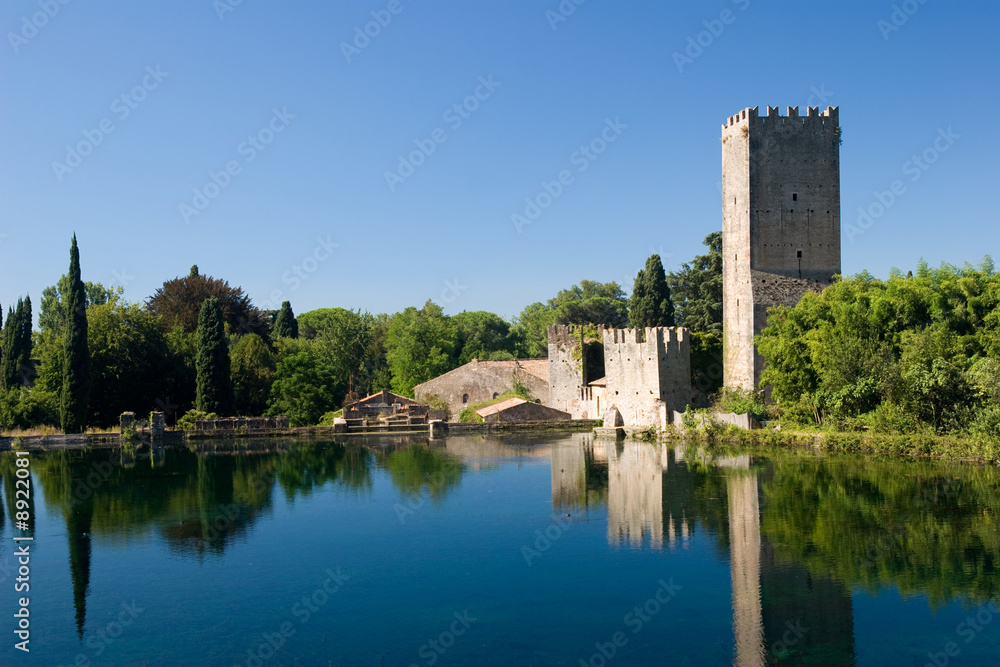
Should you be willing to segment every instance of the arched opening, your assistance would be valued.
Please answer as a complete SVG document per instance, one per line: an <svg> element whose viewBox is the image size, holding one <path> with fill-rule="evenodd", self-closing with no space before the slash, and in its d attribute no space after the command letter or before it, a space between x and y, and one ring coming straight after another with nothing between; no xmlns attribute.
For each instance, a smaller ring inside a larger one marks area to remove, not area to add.
<svg viewBox="0 0 1000 667"><path fill-rule="evenodd" d="M468 404L469 400L469 395L467 394L463 394L462 401L463 404Z"/></svg>

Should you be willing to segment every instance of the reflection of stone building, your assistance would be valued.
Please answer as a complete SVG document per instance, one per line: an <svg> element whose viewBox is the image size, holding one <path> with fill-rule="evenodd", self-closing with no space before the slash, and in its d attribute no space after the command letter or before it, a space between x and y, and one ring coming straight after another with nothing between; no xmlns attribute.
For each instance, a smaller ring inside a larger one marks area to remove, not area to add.
<svg viewBox="0 0 1000 667"><path fill-rule="evenodd" d="M574 438L553 445L551 449L551 471L552 505L554 511L562 511L586 508L605 504L607 488L607 460L605 452L605 444L601 441L594 441L588 436L583 436L584 440L582 444Z"/></svg>
<svg viewBox="0 0 1000 667"><path fill-rule="evenodd" d="M686 466L682 464L684 455L664 447L632 441L608 443L608 541L614 545L627 543L633 546L641 546L648 538L651 548L660 549L665 542L674 547L679 537L685 547L693 531L693 516L688 505L693 491L693 481Z"/></svg>
<svg viewBox="0 0 1000 667"><path fill-rule="evenodd" d="M842 581L810 571L800 564L776 558L774 547L761 531L762 500L758 473L749 454L712 460L704 456L693 458L689 450L632 441L618 442L598 441L606 449L607 469L608 540L611 545L628 545L633 548L686 547L694 532L696 521L719 539L719 548L724 551L728 543L733 613L734 665L743 666L827 664L854 665L853 612L850 592ZM591 463L599 457L590 439L581 445L552 447L552 495L554 508L580 507L584 486L593 487L601 482Z"/></svg>
<svg viewBox="0 0 1000 667"><path fill-rule="evenodd" d="M735 655L734 664L741 667L780 663L784 665L818 664L817 657L823 664L854 665L853 613L850 592L843 583L830 577L818 576L797 563L776 560L773 546L760 533L761 506L757 471L752 470L749 455L717 461L719 466L730 469L727 480Z"/></svg>

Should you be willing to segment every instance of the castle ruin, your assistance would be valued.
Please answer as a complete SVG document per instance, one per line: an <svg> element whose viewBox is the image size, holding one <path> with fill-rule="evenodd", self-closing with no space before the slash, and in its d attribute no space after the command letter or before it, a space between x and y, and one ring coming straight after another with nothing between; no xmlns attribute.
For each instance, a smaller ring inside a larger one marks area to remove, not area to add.
<svg viewBox="0 0 1000 667"><path fill-rule="evenodd" d="M838 107L830 107L820 114L818 107L809 107L805 116L800 116L798 107L788 107L786 116L780 116L777 107L768 107L767 116L759 116L755 106L730 117L722 127L724 385L752 390L758 388L763 362L752 341L765 326L768 307L776 305L795 305L806 291L821 291L841 272L840 197L840 132Z"/></svg>
<svg viewBox="0 0 1000 667"><path fill-rule="evenodd" d="M691 401L690 343L687 329L676 327L653 327L642 329L600 329L600 342L583 327L555 325L548 328L549 354L549 405L569 413L575 418L600 418L608 408L615 407L621 415L625 426L634 428L667 427L674 410L683 410Z"/></svg>

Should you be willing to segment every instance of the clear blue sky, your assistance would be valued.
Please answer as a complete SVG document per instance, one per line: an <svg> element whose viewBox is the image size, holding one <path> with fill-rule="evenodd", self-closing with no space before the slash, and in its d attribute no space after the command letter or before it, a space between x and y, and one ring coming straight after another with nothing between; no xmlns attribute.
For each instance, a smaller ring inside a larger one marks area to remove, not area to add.
<svg viewBox="0 0 1000 667"><path fill-rule="evenodd" d="M484 309L508 316L582 279L619 282L626 290L649 253L659 252L668 271L703 251L702 238L721 227L719 128L726 117L747 106L839 105L842 128L843 269L885 276L891 267L912 268L919 258L964 264L998 252L997 186L1000 127L1000 6L992 2L718 0L693 2L587 0L561 21L559 0L365 0L279 2L260 0L179 0L174 2L9 0L0 5L2 91L0 142L0 304L29 293L33 301L67 269L70 236L78 233L85 280L124 284L126 299L142 302L166 279L186 275L190 266L244 288L257 305L288 298L297 312L333 306L391 313L433 298L449 312ZM566 169L573 179L532 224L516 229L511 219ZM861 234L848 238L848 227L898 179L906 190ZM435 150L391 189L385 177L420 141ZM602 135L616 139L592 160L575 152ZM374 15L389 24L367 26L377 36L344 54ZM674 54L689 49L689 39L706 44L679 68ZM927 150L937 159L923 170L906 163ZM207 187L213 199L200 201L193 192ZM66 157L81 141L87 156ZM446 113L464 101L472 111ZM213 187L210 172L227 187Z"/></svg>

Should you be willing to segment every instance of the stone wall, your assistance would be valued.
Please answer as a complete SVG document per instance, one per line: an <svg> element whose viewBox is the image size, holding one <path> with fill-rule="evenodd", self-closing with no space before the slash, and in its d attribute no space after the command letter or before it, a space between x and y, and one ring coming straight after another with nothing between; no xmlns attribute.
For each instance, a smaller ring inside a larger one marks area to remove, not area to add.
<svg viewBox="0 0 1000 667"><path fill-rule="evenodd" d="M460 411L468 405L490 400L510 390L516 380L525 386L533 398L547 404L549 400L548 361L543 359L484 361L474 360L445 374L414 387L414 395L418 401L425 401L430 396L436 396L447 402L451 419L457 421Z"/></svg>
<svg viewBox="0 0 1000 667"><path fill-rule="evenodd" d="M605 399L606 407L615 406L621 414L626 427L652 427L665 428L673 410L682 410L691 400L690 342L685 328L655 327L645 329L620 329L606 330L604 338L606 380Z"/></svg>
<svg viewBox="0 0 1000 667"><path fill-rule="evenodd" d="M777 108L768 107L767 116L759 116L757 108L747 109L728 119L722 130L723 177L724 385L754 389L758 385L762 363L751 338L766 325L766 308L777 303L788 303L797 289L793 282L774 290L757 278L764 274L800 281L813 287L827 285L840 270L840 139L839 110L830 106L821 114L817 107L808 108L805 116L800 116L798 107L789 107L786 116L779 116Z"/></svg>
<svg viewBox="0 0 1000 667"><path fill-rule="evenodd" d="M546 405L571 414L574 419L589 418L588 409L589 397L583 384L583 357L581 349L581 328L569 325L553 325L548 327L548 374L549 396Z"/></svg>

